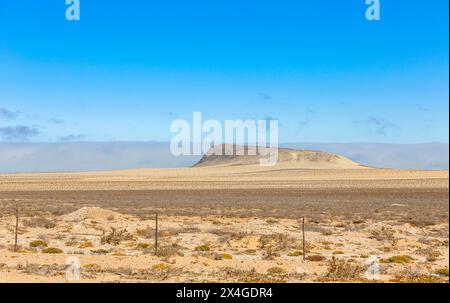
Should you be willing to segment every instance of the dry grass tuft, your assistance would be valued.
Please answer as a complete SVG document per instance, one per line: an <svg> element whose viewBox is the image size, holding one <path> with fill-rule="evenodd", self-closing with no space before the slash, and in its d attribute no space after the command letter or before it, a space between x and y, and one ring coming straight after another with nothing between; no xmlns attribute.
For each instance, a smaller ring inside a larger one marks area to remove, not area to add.
<svg viewBox="0 0 450 303"><path fill-rule="evenodd" d="M203 244L205 245L201 245L194 248L196 249L193 250L198 251L210 251L210 247L206 244Z"/></svg>
<svg viewBox="0 0 450 303"><path fill-rule="evenodd" d="M343 259L338 259L334 257L327 264L328 268L325 277L330 279L343 281L344 280L358 280L362 279L362 276L366 269L366 267L361 265L349 262Z"/></svg>
<svg viewBox="0 0 450 303"><path fill-rule="evenodd" d="M101 240L101 244L105 244L118 245L123 241L132 240L134 239L132 235L128 233L126 229L121 230L119 229L112 228L110 232L105 235L101 237L100 242Z"/></svg>

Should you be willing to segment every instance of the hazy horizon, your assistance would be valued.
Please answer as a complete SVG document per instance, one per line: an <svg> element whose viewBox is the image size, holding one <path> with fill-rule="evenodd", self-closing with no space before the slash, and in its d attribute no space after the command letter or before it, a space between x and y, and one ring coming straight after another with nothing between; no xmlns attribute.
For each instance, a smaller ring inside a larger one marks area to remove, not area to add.
<svg viewBox="0 0 450 303"><path fill-rule="evenodd" d="M159 168L190 167L199 160L202 156L173 156L169 149L169 142L73 142L57 143L53 142L41 143L8 143L0 142L0 173L42 172L100 171L139 168ZM449 168L449 143L399 144L369 143L286 143L280 144L280 148L289 148L324 151L344 156L354 161L367 166L406 169L419 169L436 170Z"/></svg>

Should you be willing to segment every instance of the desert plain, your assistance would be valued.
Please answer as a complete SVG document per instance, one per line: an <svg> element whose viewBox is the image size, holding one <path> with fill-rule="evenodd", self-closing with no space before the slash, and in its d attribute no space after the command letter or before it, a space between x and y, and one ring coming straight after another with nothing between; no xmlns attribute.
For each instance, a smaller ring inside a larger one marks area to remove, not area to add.
<svg viewBox="0 0 450 303"><path fill-rule="evenodd" d="M164 169L136 169L101 172L0 174L0 282L312 282L447 282L449 261L449 207L448 170L432 171L406 170L365 167L342 157L319 152L282 150L278 164L270 167L259 166L251 157L218 158L205 156L195 167ZM15 250L16 210L19 215Z"/></svg>

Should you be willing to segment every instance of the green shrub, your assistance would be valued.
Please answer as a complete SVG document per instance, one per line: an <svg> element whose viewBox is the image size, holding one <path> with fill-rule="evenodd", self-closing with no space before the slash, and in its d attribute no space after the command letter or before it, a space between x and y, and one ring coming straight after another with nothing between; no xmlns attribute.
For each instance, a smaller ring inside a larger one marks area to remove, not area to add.
<svg viewBox="0 0 450 303"><path fill-rule="evenodd" d="M48 245L45 241L41 240L35 240L31 242L30 242L29 246L32 247L47 247Z"/></svg>
<svg viewBox="0 0 450 303"><path fill-rule="evenodd" d="M381 258L380 263L395 263L400 264L409 263L414 260L411 256L405 255L395 255L397 256L393 256L386 259L382 259Z"/></svg>
<svg viewBox="0 0 450 303"><path fill-rule="evenodd" d="M435 271L436 274L443 276L449 276L449 269L446 267L442 268L440 268Z"/></svg>
<svg viewBox="0 0 450 303"><path fill-rule="evenodd" d="M208 245L204 244L205 245L202 245L195 247L195 251L210 251L210 247Z"/></svg>
<svg viewBox="0 0 450 303"><path fill-rule="evenodd" d="M286 255L293 257L303 256L302 255L304 254L300 251L292 251L294 252L290 252Z"/></svg>
<svg viewBox="0 0 450 303"><path fill-rule="evenodd" d="M169 269L170 268L167 264L163 263L158 263L160 264L156 264L152 266L152 269L156 271L164 271Z"/></svg>
<svg viewBox="0 0 450 303"><path fill-rule="evenodd" d="M223 254L223 259L228 259L229 260L233 258L234 257L230 254L226 253Z"/></svg>
<svg viewBox="0 0 450 303"><path fill-rule="evenodd" d="M52 247L48 247L50 248L47 248L41 251L44 253L51 254L56 254L63 253L63 251L61 249Z"/></svg>

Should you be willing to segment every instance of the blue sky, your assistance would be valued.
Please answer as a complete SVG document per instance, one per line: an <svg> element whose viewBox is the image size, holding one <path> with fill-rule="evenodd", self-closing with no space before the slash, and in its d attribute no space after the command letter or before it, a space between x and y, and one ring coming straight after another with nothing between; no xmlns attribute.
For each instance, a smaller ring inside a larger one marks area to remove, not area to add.
<svg viewBox="0 0 450 303"><path fill-rule="evenodd" d="M253 1L223 0L137 1L81 0L81 21L69 23L65 18L65 0L1 0L0 5L0 141L169 141L172 136L168 127L175 118L191 119L193 111L201 111L205 119L256 119L277 118L280 124L279 137L281 142L378 142L391 143L448 142L449 77L448 46L448 0L417 1L395 0L381 0L381 21L371 22L365 20L365 0Z"/></svg>

